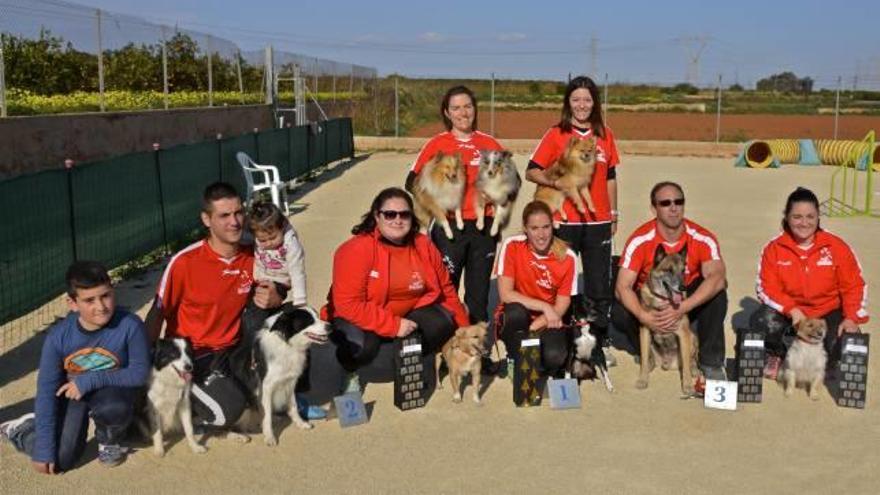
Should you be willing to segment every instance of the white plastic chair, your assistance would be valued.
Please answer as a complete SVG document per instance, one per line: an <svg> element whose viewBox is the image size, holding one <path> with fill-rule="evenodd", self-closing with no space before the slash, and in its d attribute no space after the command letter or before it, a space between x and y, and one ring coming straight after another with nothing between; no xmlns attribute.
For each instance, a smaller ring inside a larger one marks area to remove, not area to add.
<svg viewBox="0 0 880 495"><path fill-rule="evenodd" d="M282 181L277 167L272 165L263 165L255 163L245 152L237 152L236 157L242 169L246 184L246 203L250 205L253 200L254 195L260 191L268 189L273 203L281 209L286 216L290 214L287 199L287 195L286 184Z"/></svg>

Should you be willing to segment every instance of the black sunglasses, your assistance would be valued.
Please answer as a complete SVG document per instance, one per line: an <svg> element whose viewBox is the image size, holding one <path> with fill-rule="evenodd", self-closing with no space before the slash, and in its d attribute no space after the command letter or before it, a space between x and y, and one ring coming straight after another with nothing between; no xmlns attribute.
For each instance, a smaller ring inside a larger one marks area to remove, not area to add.
<svg viewBox="0 0 880 495"><path fill-rule="evenodd" d="M397 210L380 210L379 212L385 220L393 220L398 218L398 217L402 220L410 220L412 217L412 212L409 210L395 211Z"/></svg>
<svg viewBox="0 0 880 495"><path fill-rule="evenodd" d="M675 199L668 199L660 200L655 203L657 206L664 207L668 207L674 204L677 206L682 206L686 203L684 198L677 198Z"/></svg>

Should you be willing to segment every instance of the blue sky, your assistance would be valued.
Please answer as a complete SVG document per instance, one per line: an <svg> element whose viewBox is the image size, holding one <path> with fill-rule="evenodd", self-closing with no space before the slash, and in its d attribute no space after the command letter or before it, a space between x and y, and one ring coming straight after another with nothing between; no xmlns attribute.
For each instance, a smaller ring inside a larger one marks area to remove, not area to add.
<svg viewBox="0 0 880 495"><path fill-rule="evenodd" d="M859 88L880 90L880 40L876 28L880 2L863 0L840 2L841 7L827 1L780 2L743 0L736 2L658 1L580 2L515 1L495 2L459 1L442 2L353 0L297 1L85 0L88 5L206 32L229 39L245 50L259 48L270 42L278 49L375 67L381 75L395 72L410 76L485 77L492 71L500 77L565 79L568 73L589 72L593 66L590 41L595 36L599 79L607 72L611 81L676 83L683 81L695 66L688 62L699 55L699 84L713 84L720 72L726 85L735 81L747 86L764 76L785 70L814 78L819 86L835 87L838 74L844 78L844 86L851 88L857 75Z"/></svg>

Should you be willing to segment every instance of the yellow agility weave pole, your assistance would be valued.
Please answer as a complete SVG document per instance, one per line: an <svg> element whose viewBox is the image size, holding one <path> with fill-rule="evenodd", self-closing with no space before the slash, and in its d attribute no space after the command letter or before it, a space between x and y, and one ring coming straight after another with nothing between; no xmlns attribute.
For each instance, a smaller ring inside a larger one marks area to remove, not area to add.
<svg viewBox="0 0 880 495"><path fill-rule="evenodd" d="M832 158L836 161L837 168L831 175L830 198L822 203L822 213L831 217L868 216L880 217L880 212L872 211L873 196L878 193L874 188L874 173L880 170L875 134L872 129L862 141L848 142L846 149L848 153L844 159L839 159L839 156L823 157L821 162L826 163L825 158ZM829 147L827 143L820 144L817 140L817 149L824 145L827 153L841 154L840 148ZM857 170L860 160L866 160L864 170ZM864 189L860 191L859 184L864 173ZM864 203L860 209L860 194L864 194ZM838 178L840 180L838 193Z"/></svg>

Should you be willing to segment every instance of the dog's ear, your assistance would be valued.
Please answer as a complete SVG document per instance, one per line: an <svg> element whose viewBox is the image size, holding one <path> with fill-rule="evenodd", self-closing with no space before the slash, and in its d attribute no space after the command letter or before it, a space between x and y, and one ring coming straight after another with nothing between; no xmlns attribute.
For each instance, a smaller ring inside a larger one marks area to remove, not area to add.
<svg viewBox="0 0 880 495"><path fill-rule="evenodd" d="M511 151L505 149L500 152L501 154L502 159L507 160L507 159L511 159L513 155Z"/></svg>
<svg viewBox="0 0 880 495"><path fill-rule="evenodd" d="M466 334L466 328L468 327L460 327L456 329L455 334L456 337L464 337Z"/></svg>
<svg viewBox="0 0 880 495"><path fill-rule="evenodd" d="M155 369L161 369L177 359L177 348L171 340L165 339L159 339L156 343L153 352L153 364Z"/></svg>
<svg viewBox="0 0 880 495"><path fill-rule="evenodd" d="M662 244L658 243L655 250L653 264L654 267L658 266L661 261L667 256L667 254Z"/></svg>
<svg viewBox="0 0 880 495"><path fill-rule="evenodd" d="M444 152L443 151L439 151L434 155L433 159L439 162L441 160L446 156Z"/></svg>
<svg viewBox="0 0 880 495"><path fill-rule="evenodd" d="M576 136L572 136L569 140L569 141L566 148L571 149L578 145L580 141Z"/></svg>
<svg viewBox="0 0 880 495"><path fill-rule="evenodd" d="M678 253L682 258L682 259L686 261L687 259L688 244L689 243L685 242L683 247Z"/></svg>

